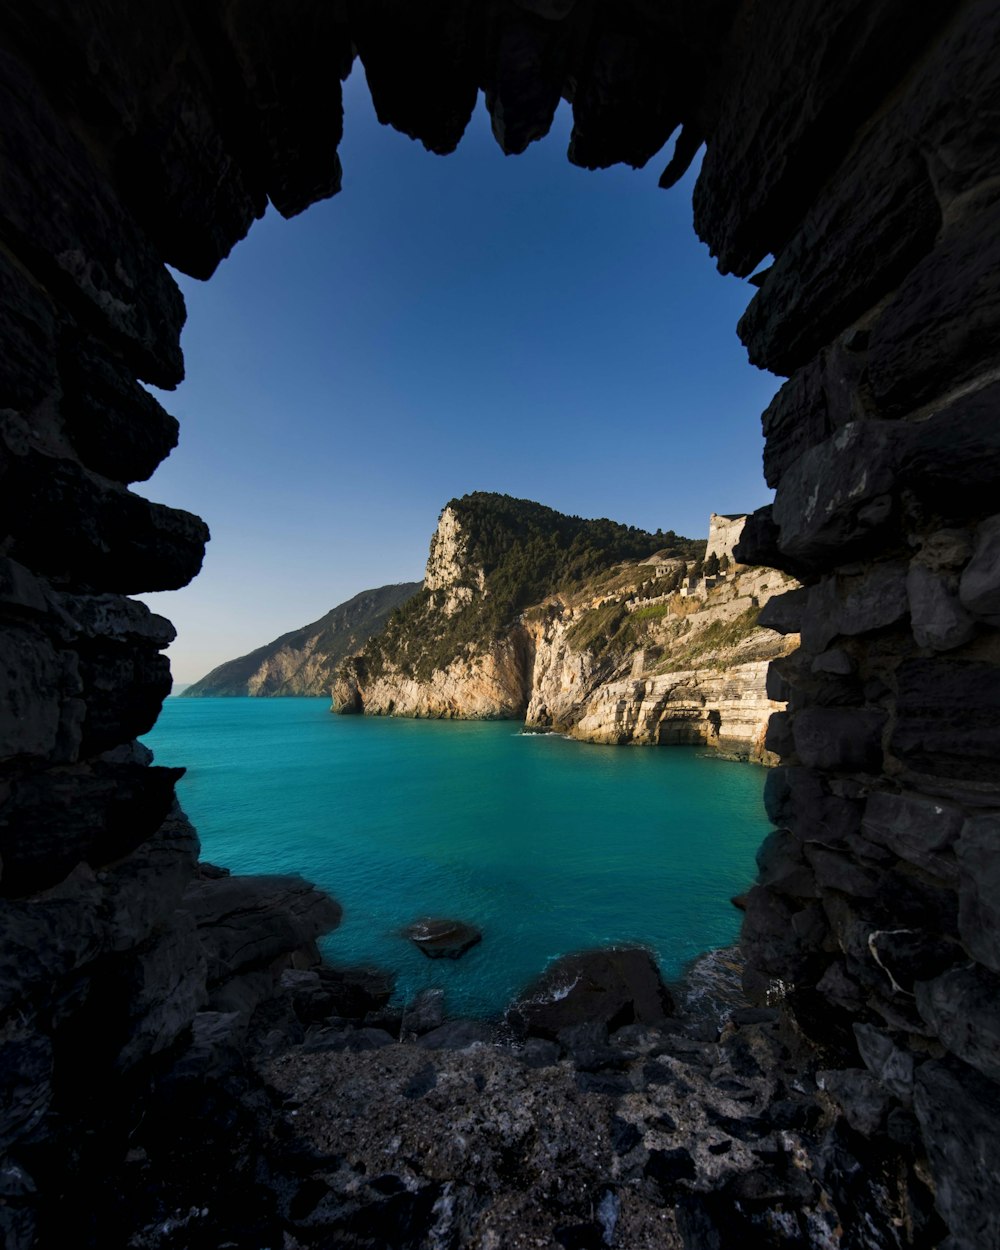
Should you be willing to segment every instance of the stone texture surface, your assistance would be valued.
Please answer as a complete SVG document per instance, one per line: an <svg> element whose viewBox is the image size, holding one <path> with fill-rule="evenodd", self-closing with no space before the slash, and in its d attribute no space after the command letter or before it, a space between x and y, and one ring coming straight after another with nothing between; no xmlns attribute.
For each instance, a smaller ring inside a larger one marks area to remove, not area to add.
<svg viewBox="0 0 1000 1250"><path fill-rule="evenodd" d="M788 242L831 170L840 167L861 126L907 70L916 51L944 15L914 12L896 0L880 0L879 4L798 2L788 1L751 12L738 36L746 50L767 47L771 72L761 75L752 55L740 56L732 89L723 96L721 115L713 132L695 195L695 226L719 258L720 270L746 276L770 252L788 255ZM844 217L844 223L863 222L882 192L865 188L862 211ZM851 178L859 174L857 159L843 162ZM889 197L899 184L895 177L881 182ZM829 212L830 190L820 199L820 212Z"/></svg>
<svg viewBox="0 0 1000 1250"><path fill-rule="evenodd" d="M265 996L280 974L279 961L302 950L312 950L315 939L339 925L342 911L339 905L298 876L227 876L218 878L196 878L186 889L181 905L197 926L199 940L206 959L206 976L215 1009L220 1009L224 994L229 1002L242 1001L244 987L247 1000Z"/></svg>
<svg viewBox="0 0 1000 1250"><path fill-rule="evenodd" d="M936 1206L947 1222L954 1246L988 1246L1000 1236L1000 1215L992 1198L1000 1178L1000 1164L995 1127L999 1106L996 1086L957 1061L926 1063L916 1077L915 1108L927 1146L931 1169L936 1186Z"/></svg>
<svg viewBox="0 0 1000 1250"><path fill-rule="evenodd" d="M76 312L93 317L145 380L171 388L184 376L178 339L185 315L181 294L142 229L128 215L101 172L68 127L63 124L29 72L10 55L2 55L3 113L18 123L5 125L0 156L7 171L0 210L7 230L22 240L41 268L39 277L67 300Z"/></svg>
<svg viewBox="0 0 1000 1250"><path fill-rule="evenodd" d="M430 918L417 921L407 926L403 933L423 955L433 959L457 959L482 940L482 932L475 926L463 921Z"/></svg>

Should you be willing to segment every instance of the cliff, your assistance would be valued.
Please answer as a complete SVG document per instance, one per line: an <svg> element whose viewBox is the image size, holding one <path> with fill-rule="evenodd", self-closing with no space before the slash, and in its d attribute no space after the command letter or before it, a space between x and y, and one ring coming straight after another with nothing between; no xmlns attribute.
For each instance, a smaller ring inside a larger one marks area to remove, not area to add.
<svg viewBox="0 0 1000 1250"><path fill-rule="evenodd" d="M769 660L789 653L794 643L757 623L758 613L772 596L796 584L776 571L738 566L721 579L697 579L696 589L649 595L657 586L642 588L642 565L620 567L616 584L596 595L587 587L574 597L553 597L527 614L526 627L532 635L534 660L526 723L530 727L557 730L583 740L606 743L705 744L736 757L773 763L764 745L767 720L781 705L768 697L766 676Z"/></svg>
<svg viewBox="0 0 1000 1250"><path fill-rule="evenodd" d="M620 560L622 526L586 535L588 573L561 567L543 540L558 543L571 519L522 501L505 501L501 527L490 531L493 551L484 550L482 531L494 523L495 496L470 496L445 507L432 540L423 589L364 650L341 666L332 690L335 710L380 715L468 719L523 718L528 727L564 732L595 743L708 744L740 757L771 761L763 747L767 720L781 705L766 696L767 661L788 652L795 643L756 624L757 613L772 595L796 584L773 570L750 569L710 556L711 577L703 576L701 543L660 533L639 539L641 556ZM719 520L737 531L743 519L712 517L711 536L718 538ZM512 524L523 508L532 526Z"/></svg>
<svg viewBox="0 0 1000 1250"><path fill-rule="evenodd" d="M401 583L364 591L336 607L315 622L285 634L245 656L223 663L183 692L184 697L215 696L257 696L324 695L329 691L335 670L345 656L358 649L383 628L391 612L403 604L420 589L420 583Z"/></svg>
<svg viewBox="0 0 1000 1250"><path fill-rule="evenodd" d="M486 492L476 492L447 503L431 541L423 589L390 618L385 630L342 666L333 685L334 708L338 711L421 717L522 718L527 707L532 671L531 641L521 622L523 611L557 588L573 591L624 560L649 559L658 549L697 559L704 545L667 532L650 533L605 519L592 520L568 516L534 502Z"/></svg>

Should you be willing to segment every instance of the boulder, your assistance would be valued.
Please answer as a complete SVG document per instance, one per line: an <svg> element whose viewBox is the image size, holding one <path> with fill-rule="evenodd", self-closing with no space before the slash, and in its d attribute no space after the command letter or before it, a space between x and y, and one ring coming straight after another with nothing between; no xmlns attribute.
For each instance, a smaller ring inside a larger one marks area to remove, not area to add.
<svg viewBox="0 0 1000 1250"><path fill-rule="evenodd" d="M343 909L338 904L299 876L231 876L192 882L184 894L182 907L194 917L209 964L209 980L221 980L241 970L266 964L278 956L293 952L339 925Z"/></svg>
<svg viewBox="0 0 1000 1250"><path fill-rule="evenodd" d="M482 933L477 927L462 921L443 919L421 919L408 926L403 935L427 957L433 959L457 959L482 940Z"/></svg>
<svg viewBox="0 0 1000 1250"><path fill-rule="evenodd" d="M958 878L952 849L963 824L963 814L959 808L918 794L875 790L869 794L864 811L862 830L867 839L887 848L898 856L938 877L951 881Z"/></svg>
<svg viewBox="0 0 1000 1250"><path fill-rule="evenodd" d="M846 708L830 708L810 707L797 713L792 723L792 736L799 760L808 768L844 771L878 773L882 760L881 736L887 715L880 711Z"/></svg>
<svg viewBox="0 0 1000 1250"><path fill-rule="evenodd" d="M416 1037L422 1036L440 1028L444 1023L444 990L437 988L429 988L420 992L404 1010L401 1028L401 1037L405 1040L411 1040Z"/></svg>
<svg viewBox="0 0 1000 1250"><path fill-rule="evenodd" d="M919 646L937 651L946 651L962 645L970 639L975 631L975 622L959 601L957 576L932 570L922 563L912 562L907 575L907 591L914 636Z"/></svg>
<svg viewBox="0 0 1000 1250"><path fill-rule="evenodd" d="M980 525L977 533L974 553L961 578L960 593L961 600L966 609L983 617L994 626L1000 624L1000 515L989 518Z"/></svg>
<svg viewBox="0 0 1000 1250"><path fill-rule="evenodd" d="M453 1020L445 1023L418 1038L415 1045L422 1049L431 1050L464 1050L474 1045L491 1043L495 1036L495 1029L486 1022L474 1020Z"/></svg>
<svg viewBox="0 0 1000 1250"><path fill-rule="evenodd" d="M936 657L907 659L897 669L897 713L890 743L890 751L910 769L939 778L993 785L1000 783L1000 731L997 712L1000 707L1000 668L987 662Z"/></svg>
<svg viewBox="0 0 1000 1250"><path fill-rule="evenodd" d="M918 981L914 986L918 1010L949 1050L992 1080L1000 1082L1000 976L971 962L962 967L952 969L933 979Z"/></svg>
<svg viewBox="0 0 1000 1250"><path fill-rule="evenodd" d="M561 1031L572 1026L594 1022L605 1025L610 1030L632 1023L655 1024L674 1014L674 1003L650 952L642 948L609 948L568 955L557 960L508 1008L507 1020L518 1033L555 1039Z"/></svg>
<svg viewBox="0 0 1000 1250"><path fill-rule="evenodd" d="M1000 974L1000 859L996 853L1000 841L1000 819L990 813L969 818L964 824L956 846L959 869L959 907L958 928L961 939L972 957L995 972Z"/></svg>
<svg viewBox="0 0 1000 1250"><path fill-rule="evenodd" d="M342 912L339 904L299 876L232 876L193 880L183 896L182 909L193 917L206 961L209 1001L212 1010L249 1012L277 990L281 973L296 962L320 963L314 939L338 926Z"/></svg>
<svg viewBox="0 0 1000 1250"><path fill-rule="evenodd" d="M878 1081L866 1069L856 1069L817 1071L817 1083L840 1108L851 1127L864 1136L870 1136L875 1133L882 1123L890 1104L889 1098Z"/></svg>
<svg viewBox="0 0 1000 1250"><path fill-rule="evenodd" d="M900 1048L888 1034L867 1023L854 1024L853 1029L861 1057L872 1076L892 1095L908 1106L912 1096L914 1063L912 1054Z"/></svg>
<svg viewBox="0 0 1000 1250"><path fill-rule="evenodd" d="M348 1019L362 1019L383 1011L391 999L395 984L394 975L371 967L342 968L323 965L315 970L323 990L331 999L330 1013Z"/></svg>

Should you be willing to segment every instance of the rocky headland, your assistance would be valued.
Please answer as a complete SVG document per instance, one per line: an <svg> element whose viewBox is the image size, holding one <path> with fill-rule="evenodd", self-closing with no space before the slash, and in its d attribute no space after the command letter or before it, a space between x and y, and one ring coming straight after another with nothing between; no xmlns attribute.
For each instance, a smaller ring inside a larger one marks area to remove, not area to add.
<svg viewBox="0 0 1000 1250"><path fill-rule="evenodd" d="M341 664L333 689L335 711L415 717L523 719L528 729L558 731L586 741L620 744L706 744L736 757L771 762L764 740L769 716L784 706L768 694L766 674L769 661L793 650L797 641L758 625L758 613L771 597L798 586L786 573L737 565L731 556L744 518L712 516L708 543L626 530L629 543L639 551L622 560L621 527L566 518L541 506L497 496L473 495L446 505L432 540L423 589L362 652ZM562 556L574 542L587 552L583 568ZM611 526L584 536L570 524ZM530 509L535 528L525 532L520 510Z"/></svg>

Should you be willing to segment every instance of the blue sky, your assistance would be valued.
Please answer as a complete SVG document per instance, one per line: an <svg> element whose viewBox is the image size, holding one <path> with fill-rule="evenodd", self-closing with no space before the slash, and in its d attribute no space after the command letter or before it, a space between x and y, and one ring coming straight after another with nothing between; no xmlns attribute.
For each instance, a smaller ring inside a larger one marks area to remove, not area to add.
<svg viewBox="0 0 1000 1250"><path fill-rule="evenodd" d="M721 277L691 228L691 174L670 193L656 188L665 155L640 170L581 171L568 165L569 108L562 105L551 134L519 157L504 157L492 138L482 99L459 151L443 159L377 122L358 67L345 87L344 191L288 223L271 210L207 284L179 277L189 309L183 339L188 379L162 401L181 421L180 445L141 492L205 517L213 533L202 574L184 591L143 597L180 629L171 653L175 682L191 682L216 665L315 618L363 588L420 578L438 512L449 499L473 490L503 491L573 513L697 536L706 532L708 513L751 510L771 498L761 476L759 416L780 381L749 366L734 328L754 289L741 280Z"/></svg>

